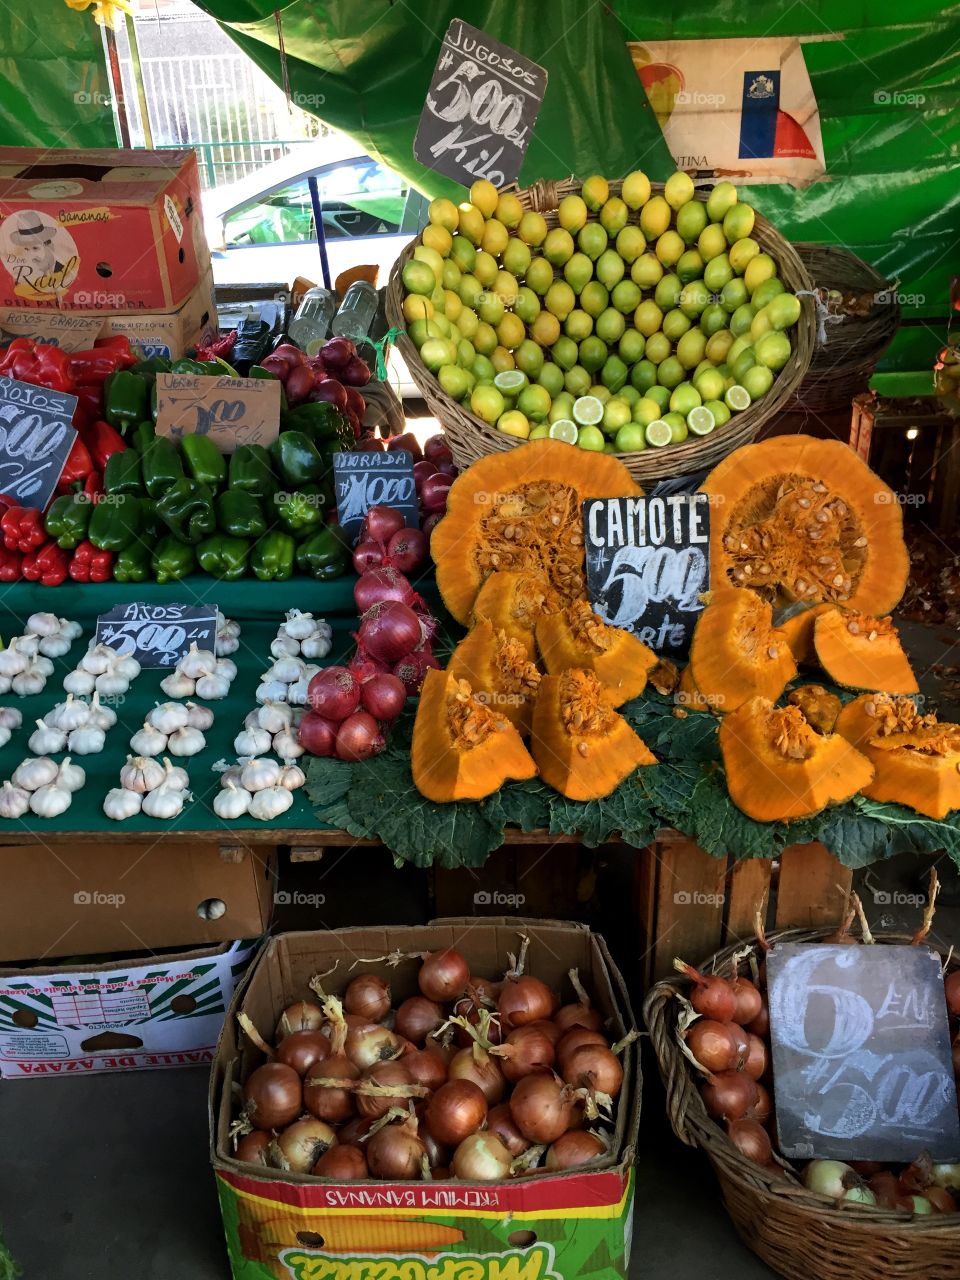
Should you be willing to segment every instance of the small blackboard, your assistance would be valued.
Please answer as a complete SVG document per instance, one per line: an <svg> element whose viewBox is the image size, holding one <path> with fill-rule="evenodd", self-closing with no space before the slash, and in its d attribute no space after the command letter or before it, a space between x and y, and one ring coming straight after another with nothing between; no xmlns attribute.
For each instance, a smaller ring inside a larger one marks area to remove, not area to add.
<svg viewBox="0 0 960 1280"><path fill-rule="evenodd" d="M940 958L924 946L796 944L777 944L767 956L773 1075L780 1151L788 1158L910 1162L926 1150L936 1161L956 1161L960 1155L960 1121Z"/></svg>
<svg viewBox="0 0 960 1280"><path fill-rule="evenodd" d="M427 167L469 187L475 179L485 178L499 188L517 180L547 87L547 70L457 17L446 31L413 144L415 158Z"/></svg>
<svg viewBox="0 0 960 1280"><path fill-rule="evenodd" d="M334 472L335 494L340 524L350 545L356 544L365 513L371 506L384 505L395 509L403 515L407 527L419 527L419 511L413 469L413 457L407 450L378 451L377 450L334 453Z"/></svg>
<svg viewBox="0 0 960 1280"><path fill-rule="evenodd" d="M122 654L135 657L143 668L173 667L194 643L199 650L215 651L217 620L217 605L203 604L198 606L133 604L116 606L97 618L95 642L105 644Z"/></svg>
<svg viewBox="0 0 960 1280"><path fill-rule="evenodd" d="M71 425L78 397L0 376L0 493L24 507L44 510L53 495L78 433Z"/></svg>
<svg viewBox="0 0 960 1280"><path fill-rule="evenodd" d="M701 596L709 587L709 499L707 494L677 495L662 497L594 499L584 502L584 532L588 591L595 610L606 622L631 632L656 653L671 657L686 655L694 627L704 606Z"/></svg>

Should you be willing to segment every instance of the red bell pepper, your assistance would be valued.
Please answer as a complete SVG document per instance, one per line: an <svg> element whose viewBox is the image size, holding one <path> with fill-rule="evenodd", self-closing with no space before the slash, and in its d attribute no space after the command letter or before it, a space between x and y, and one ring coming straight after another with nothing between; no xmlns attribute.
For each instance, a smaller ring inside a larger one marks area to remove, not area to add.
<svg viewBox="0 0 960 1280"><path fill-rule="evenodd" d="M41 547L48 539L44 528L42 512L36 509L15 506L7 509L0 519L0 530L2 534L4 546L8 549L27 553Z"/></svg>
<svg viewBox="0 0 960 1280"><path fill-rule="evenodd" d="M72 392L75 380L69 372L70 355L57 346L32 342L28 339L14 339L0 357L0 374L62 392Z"/></svg>
<svg viewBox="0 0 960 1280"><path fill-rule="evenodd" d="M49 542L39 549L31 552L24 557L22 567L23 577L30 581L39 581L42 586L58 586L66 580L70 566L70 553L53 542Z"/></svg>
<svg viewBox="0 0 960 1280"><path fill-rule="evenodd" d="M57 493L62 494L70 491L76 484L85 485L88 478L97 469L82 436L78 435L71 449L57 485Z"/></svg>
<svg viewBox="0 0 960 1280"><path fill-rule="evenodd" d="M124 337L95 342L95 348L71 353L69 357L69 372L73 382L77 384L102 384L109 375L120 369L128 368L137 363L139 359L131 353L128 339Z"/></svg>
<svg viewBox="0 0 960 1280"><path fill-rule="evenodd" d="M97 469L102 472L110 456L116 453L125 451L127 446L117 431L107 422L99 420L81 429L81 436L90 454Z"/></svg>
<svg viewBox="0 0 960 1280"><path fill-rule="evenodd" d="M228 359L232 352L238 336L238 331L235 329L226 335L218 338L206 345L196 347L196 359L200 361L211 361L217 358Z"/></svg>
<svg viewBox="0 0 960 1280"><path fill-rule="evenodd" d="M72 580L81 583L101 583L111 580L114 556L112 552L100 550L86 539L78 545L69 564L69 575Z"/></svg>
<svg viewBox="0 0 960 1280"><path fill-rule="evenodd" d="M16 581L22 577L22 568L23 556L21 552L4 547L0 547L0 582L5 583Z"/></svg>

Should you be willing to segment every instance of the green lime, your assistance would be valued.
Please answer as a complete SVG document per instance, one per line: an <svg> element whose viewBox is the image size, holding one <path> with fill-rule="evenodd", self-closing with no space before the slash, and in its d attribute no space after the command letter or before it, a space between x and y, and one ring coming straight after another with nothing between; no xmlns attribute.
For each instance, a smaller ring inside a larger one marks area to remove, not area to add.
<svg viewBox="0 0 960 1280"><path fill-rule="evenodd" d="M751 260L761 252L757 241L749 237L736 240L730 247L728 255L731 266L736 274L742 276Z"/></svg>
<svg viewBox="0 0 960 1280"><path fill-rule="evenodd" d="M472 366L471 371L478 383L483 382L488 382L492 384L494 378L497 372L489 358L485 355L479 354L476 358Z"/></svg>
<svg viewBox="0 0 960 1280"><path fill-rule="evenodd" d="M704 357L707 339L699 328L692 328L679 339L676 348L676 358L685 369L694 369Z"/></svg>
<svg viewBox="0 0 960 1280"><path fill-rule="evenodd" d="M543 298L554 281L554 273L552 265L543 258L533 258L525 274L525 283L537 294Z"/></svg>
<svg viewBox="0 0 960 1280"><path fill-rule="evenodd" d="M617 343L624 332L626 327L626 321L624 315L613 307L608 307L596 320L596 335L606 343L611 346Z"/></svg>
<svg viewBox="0 0 960 1280"><path fill-rule="evenodd" d="M586 336L581 342L579 349L579 363L592 374L603 366L608 356L608 347L601 337L596 335Z"/></svg>
<svg viewBox="0 0 960 1280"><path fill-rule="evenodd" d="M577 238L577 244L580 251L593 261L597 260L607 247L608 243L608 234L604 227L596 222L587 222L579 232Z"/></svg>
<svg viewBox="0 0 960 1280"><path fill-rule="evenodd" d="M467 370L454 364L445 364L440 368L437 376L441 386L448 395L458 401L463 399L469 388L469 374Z"/></svg>
<svg viewBox="0 0 960 1280"><path fill-rule="evenodd" d="M719 181L708 194L706 208L708 216L713 223L722 221L729 209L737 203L737 191L735 186L728 181Z"/></svg>
<svg viewBox="0 0 960 1280"><path fill-rule="evenodd" d="M552 397L556 398L563 391L563 371L554 362L545 362L535 381L546 388Z"/></svg>
<svg viewBox="0 0 960 1280"><path fill-rule="evenodd" d="M770 390L774 380L774 375L771 369L758 364L746 372L741 380L743 385L749 393L753 401L760 399Z"/></svg>
<svg viewBox="0 0 960 1280"><path fill-rule="evenodd" d="M684 313L692 318L698 318L710 302L711 296L702 280L697 280L684 285L677 304Z"/></svg>
<svg viewBox="0 0 960 1280"><path fill-rule="evenodd" d="M561 227L556 227L549 231L543 243L542 251L545 258L553 264L561 266L570 259L575 251L575 246L573 238L569 231Z"/></svg>
<svg viewBox="0 0 960 1280"><path fill-rule="evenodd" d="M579 352L577 343L567 336L563 335L552 345L551 352L554 362L564 371L571 369L578 361Z"/></svg>
<svg viewBox="0 0 960 1280"><path fill-rule="evenodd" d="M602 424L604 432L610 435L615 435L624 426L631 422L632 416L631 406L628 402L615 395L605 404Z"/></svg>
<svg viewBox="0 0 960 1280"><path fill-rule="evenodd" d="M565 390L561 389L554 397L548 417L548 421L552 423L557 420L571 417L573 404L575 397Z"/></svg>
<svg viewBox="0 0 960 1280"><path fill-rule="evenodd" d="M682 415L674 411L671 411L664 415L662 421L671 427L671 443L682 443L688 437L688 431L685 419Z"/></svg>
<svg viewBox="0 0 960 1280"><path fill-rule="evenodd" d="M755 211L751 206L738 201L730 206L722 219L722 224L725 236L731 244L751 235L755 220Z"/></svg>
<svg viewBox="0 0 960 1280"><path fill-rule="evenodd" d="M693 382L703 401L714 400L722 397L725 386L725 380L716 368L709 367L694 376Z"/></svg>
<svg viewBox="0 0 960 1280"><path fill-rule="evenodd" d="M704 402L704 407L710 411L714 418L716 426L720 427L730 420L731 414L730 410L721 398Z"/></svg>
<svg viewBox="0 0 960 1280"><path fill-rule="evenodd" d="M645 398L650 400L657 404L661 416L667 411L670 397L670 389L660 383L650 387L645 394Z"/></svg>
<svg viewBox="0 0 960 1280"><path fill-rule="evenodd" d="M794 325L799 319L801 312L801 304L799 299L793 294L784 293L771 299L766 308L774 330L781 331Z"/></svg>
<svg viewBox="0 0 960 1280"><path fill-rule="evenodd" d="M601 383L605 386L614 394L621 389L627 380L628 370L623 361L616 355L610 355L602 368L600 379Z"/></svg>
<svg viewBox="0 0 960 1280"><path fill-rule="evenodd" d="M745 374L757 364L757 360L754 348L746 348L737 355L731 362L731 372L736 382L742 384Z"/></svg>
<svg viewBox="0 0 960 1280"><path fill-rule="evenodd" d="M752 341L748 334L742 334L735 338L728 348L725 358L725 363L731 365L742 352L752 347Z"/></svg>
<svg viewBox="0 0 960 1280"><path fill-rule="evenodd" d="M750 300L755 310L759 310L777 297L785 294L785 286L777 276L766 280L757 287L752 294Z"/></svg>
<svg viewBox="0 0 960 1280"><path fill-rule="evenodd" d="M716 423L713 413L706 406L701 405L692 409L686 416L686 421L689 431L698 436L703 436L709 434L714 430Z"/></svg>
<svg viewBox="0 0 960 1280"><path fill-rule="evenodd" d="M639 287L631 279L623 279L612 289L611 301L616 310L624 314L632 314L642 299L642 293Z"/></svg>
<svg viewBox="0 0 960 1280"><path fill-rule="evenodd" d="M632 367L630 380L632 385L642 394L646 394L647 389L656 385L656 365L648 359L641 359Z"/></svg>
<svg viewBox="0 0 960 1280"><path fill-rule="evenodd" d="M483 286L474 274L468 273L462 275L458 288L458 295L465 307L476 308L484 294Z"/></svg>
<svg viewBox="0 0 960 1280"><path fill-rule="evenodd" d="M734 336L729 329L723 329L714 334L708 339L705 351L706 358L714 365L718 365L724 361L734 340Z"/></svg>
<svg viewBox="0 0 960 1280"><path fill-rule="evenodd" d="M789 337L783 332L771 331L758 339L753 346L757 363L775 371L782 369L789 359L791 352L791 345Z"/></svg>
<svg viewBox="0 0 960 1280"><path fill-rule="evenodd" d="M630 328L625 330L619 342L618 353L628 366L633 366L643 357L645 348L645 337L635 329Z"/></svg>
<svg viewBox="0 0 960 1280"><path fill-rule="evenodd" d="M697 247L705 263L726 252L727 242L721 225L713 221L707 225L701 233L697 242Z"/></svg>
<svg viewBox="0 0 960 1280"><path fill-rule="evenodd" d="M610 236L615 236L625 227L629 211L627 206L621 198L616 196L610 196L600 210L599 215L600 222Z"/></svg>
<svg viewBox="0 0 960 1280"><path fill-rule="evenodd" d="M753 322L754 316L750 303L744 303L735 310L730 317L729 326L732 333L737 337L748 333Z"/></svg>
<svg viewBox="0 0 960 1280"><path fill-rule="evenodd" d="M599 399L590 395L584 395L575 400L572 411L575 422L584 427L594 426L602 421L603 417L604 407Z"/></svg>
<svg viewBox="0 0 960 1280"><path fill-rule="evenodd" d="M645 396L637 401L632 410L632 418L635 423L643 427L660 418L663 412L663 406L649 396Z"/></svg>
<svg viewBox="0 0 960 1280"><path fill-rule="evenodd" d="M630 423L620 428L616 435L614 442L616 451L620 453L629 453L641 451L647 447L644 427L636 423Z"/></svg>
<svg viewBox="0 0 960 1280"><path fill-rule="evenodd" d="M569 313L564 323L564 333L578 343L590 336L593 331L594 325L593 319L585 310L575 309Z"/></svg>
<svg viewBox="0 0 960 1280"><path fill-rule="evenodd" d="M517 367L532 379L536 379L544 363L544 354L541 348L531 339L525 339L515 348L514 355Z"/></svg>
<svg viewBox="0 0 960 1280"><path fill-rule="evenodd" d="M592 382L592 375L582 365L577 364L567 371L564 377L564 390L570 395L572 399L588 393Z"/></svg>
<svg viewBox="0 0 960 1280"><path fill-rule="evenodd" d="M540 439L544 439L549 437L549 426L545 423L541 423L531 427L528 439L532 441Z"/></svg>
<svg viewBox="0 0 960 1280"><path fill-rule="evenodd" d="M636 309L633 319L635 328L647 338L660 329L663 313L660 306L654 301L646 298Z"/></svg>
<svg viewBox="0 0 960 1280"><path fill-rule="evenodd" d="M402 281L407 292L427 296L432 294L437 284L437 276L442 273L442 263L436 275L432 269L426 262L412 258L404 266L402 272Z"/></svg>
<svg viewBox="0 0 960 1280"><path fill-rule="evenodd" d="M532 325L541 310L541 303L534 291L527 286L523 286L518 291L513 307L514 312L525 325Z"/></svg>
<svg viewBox="0 0 960 1280"><path fill-rule="evenodd" d="M505 409L504 397L493 384L477 384L470 395L470 410L483 420L491 425L495 424L503 414Z"/></svg>
<svg viewBox="0 0 960 1280"><path fill-rule="evenodd" d="M613 394L610 389L601 383L593 383L585 394L599 400L602 405L606 404Z"/></svg>
<svg viewBox="0 0 960 1280"><path fill-rule="evenodd" d="M658 382L663 386L671 390L684 380L686 372L685 368L677 357L671 356L661 362L658 368Z"/></svg>
<svg viewBox="0 0 960 1280"><path fill-rule="evenodd" d="M581 293L586 287L593 277L593 261L585 254L581 252L573 255L563 266L563 278L577 294Z"/></svg>
<svg viewBox="0 0 960 1280"><path fill-rule="evenodd" d="M677 308L666 311L662 321L661 328L664 335L673 343L677 342L692 326L692 320Z"/></svg>
<svg viewBox="0 0 960 1280"><path fill-rule="evenodd" d="M606 442L602 432L596 426L584 426L578 431L577 446L587 451L604 452Z"/></svg>
<svg viewBox="0 0 960 1280"><path fill-rule="evenodd" d="M538 384L530 384L522 389L517 399L517 408L532 422L544 421L549 413L552 401L551 397L546 388Z"/></svg>
<svg viewBox="0 0 960 1280"><path fill-rule="evenodd" d="M559 440L572 445L577 443L579 433L576 424L568 419L558 419L551 423L547 432L549 438Z"/></svg>
<svg viewBox="0 0 960 1280"><path fill-rule="evenodd" d="M607 249L600 256L595 265L596 278L609 289L614 288L623 277L625 269L623 260L614 249Z"/></svg>
<svg viewBox="0 0 960 1280"><path fill-rule="evenodd" d="M505 395L511 395L516 396L528 383L528 378L526 374L518 369L511 369L496 374L493 380L495 387Z"/></svg>
<svg viewBox="0 0 960 1280"><path fill-rule="evenodd" d="M713 258L707 262L702 273L705 285L711 293L718 293L735 277L727 255L723 253Z"/></svg>
<svg viewBox="0 0 960 1280"><path fill-rule="evenodd" d="M703 311L700 318L700 328L708 337L726 328L728 320L727 314L723 307L715 303L711 303Z"/></svg>
<svg viewBox="0 0 960 1280"><path fill-rule="evenodd" d="M668 274L663 276L655 288L654 299L655 305L665 312L677 306L683 287L682 283L676 274Z"/></svg>
<svg viewBox="0 0 960 1280"><path fill-rule="evenodd" d="M662 332L658 331L650 335L646 342L645 355L653 364L658 365L671 354L672 345L668 337Z"/></svg>
<svg viewBox="0 0 960 1280"><path fill-rule="evenodd" d="M751 400L750 394L742 385L734 384L726 390L724 397L724 401L728 408L736 412L742 411L749 407Z"/></svg>
<svg viewBox="0 0 960 1280"><path fill-rule="evenodd" d="M670 423L659 419L647 424L644 433L647 444L654 447L662 447L672 443L673 435Z"/></svg>
<svg viewBox="0 0 960 1280"><path fill-rule="evenodd" d="M628 402L632 409L642 398L639 392L629 382L616 394L621 398Z"/></svg>
<svg viewBox="0 0 960 1280"><path fill-rule="evenodd" d="M677 231L688 245L696 241L707 225L708 217L706 205L700 201L690 200L677 211L676 222Z"/></svg>
<svg viewBox="0 0 960 1280"><path fill-rule="evenodd" d="M678 262L685 250L684 241L676 231L669 229L659 236L655 245L655 253L660 262L666 267L672 267Z"/></svg>
<svg viewBox="0 0 960 1280"><path fill-rule="evenodd" d="M426 367L433 373L437 373L441 367L448 364L455 365L457 358L457 346L451 339L431 337L424 342L420 349L420 357Z"/></svg>
<svg viewBox="0 0 960 1280"><path fill-rule="evenodd" d="M554 282L548 289L544 297L544 305L547 310L563 322L576 305L576 296L571 285L564 280Z"/></svg>
<svg viewBox="0 0 960 1280"><path fill-rule="evenodd" d="M624 262L629 265L635 262L646 250L646 239L639 227L631 224L624 227L616 237L616 251Z"/></svg>
<svg viewBox="0 0 960 1280"><path fill-rule="evenodd" d="M670 411L679 413L685 418L695 408L700 406L702 402L700 394L690 382L681 382L672 391L669 403Z"/></svg>
<svg viewBox="0 0 960 1280"><path fill-rule="evenodd" d="M496 424L498 430L504 433L520 439L528 439L531 431L531 424L524 414L515 410L508 410L499 417Z"/></svg>
<svg viewBox="0 0 960 1280"><path fill-rule="evenodd" d="M675 270L677 275L682 282L686 284L703 277L705 268L704 261L697 250L693 249L686 251L677 262Z"/></svg>
<svg viewBox="0 0 960 1280"><path fill-rule="evenodd" d="M655 287L664 274L662 264L654 254L649 252L643 254L634 261L631 268L631 278L642 290Z"/></svg>
<svg viewBox="0 0 960 1280"><path fill-rule="evenodd" d="M664 187L664 198L671 208L678 211L689 201L693 198L695 188L692 180L688 174L682 171L677 171L668 178Z"/></svg>

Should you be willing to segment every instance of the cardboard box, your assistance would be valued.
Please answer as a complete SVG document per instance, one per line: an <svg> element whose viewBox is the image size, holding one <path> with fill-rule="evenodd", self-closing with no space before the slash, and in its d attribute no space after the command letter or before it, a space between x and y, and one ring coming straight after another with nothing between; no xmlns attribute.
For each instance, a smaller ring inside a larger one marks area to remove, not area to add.
<svg viewBox="0 0 960 1280"><path fill-rule="evenodd" d="M0 305L87 311L171 311L182 304L210 268L209 251L204 233L196 155L192 150L82 150L0 147Z"/></svg>
<svg viewBox="0 0 960 1280"><path fill-rule="evenodd" d="M255 937L264 933L273 912L274 860L247 848L238 862L223 860L217 843L180 843L144 839L139 842L102 844L86 843L0 847L0 884L6 886L0 898L0 962L37 958L217 944L240 937ZM224 911L216 918L209 918L207 904L219 901Z"/></svg>
<svg viewBox="0 0 960 1280"><path fill-rule="evenodd" d="M67 972L44 966L0 970L0 1079L15 1080L65 1074L88 1074L172 1066L196 1066L212 1060L230 998L255 949L254 941L235 941L224 945L143 960L140 956L125 965L118 957L107 963L73 967Z"/></svg>
<svg viewBox="0 0 960 1280"><path fill-rule="evenodd" d="M501 919L479 922L474 918L439 921L421 928L350 929L318 933L290 933L271 939L254 962L228 1013L213 1066L210 1097L211 1149L234 1280L432 1280L558 1280L562 1277L625 1277L629 1268L634 1184L632 1164L637 1137L641 1083L637 1048L633 1044L624 1052L625 1080L617 1107L613 1154L608 1163L592 1171L530 1175L502 1183L363 1181L346 1184L243 1164L233 1158L229 1136L233 1082L243 1080L264 1058L246 1041L238 1045L236 1013L244 1011L268 1040L283 1008L296 999L315 999L307 983L312 975L325 971L324 989L342 994L356 959L458 946L476 973L493 976L508 969L510 952L518 952L521 930L531 937L527 968L572 1000L567 971L573 966L618 1036L634 1023L625 986L601 938L579 924ZM391 967L382 961L361 966L391 982L395 1003L417 992L417 961Z"/></svg>
<svg viewBox="0 0 960 1280"><path fill-rule="evenodd" d="M49 311L19 307L0 308L0 341L19 336L58 346L69 352L90 349L97 339L124 334L144 357L161 356L177 359L190 349L215 338L219 332L212 270L208 272L182 305L173 311L145 312L81 312Z"/></svg>

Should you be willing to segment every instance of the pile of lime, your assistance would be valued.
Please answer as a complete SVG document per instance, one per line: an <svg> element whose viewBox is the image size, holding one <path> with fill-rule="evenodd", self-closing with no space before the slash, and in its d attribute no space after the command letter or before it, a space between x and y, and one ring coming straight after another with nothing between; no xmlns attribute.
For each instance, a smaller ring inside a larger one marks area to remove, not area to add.
<svg viewBox="0 0 960 1280"><path fill-rule="evenodd" d="M541 213L525 210L519 198L479 179L470 189L470 200L459 205L439 197L429 205L429 222L403 271L405 322L422 360L448 394L496 429L521 439L556 438L589 450L625 454L708 435L768 392L792 353L788 330L800 319L801 303L779 280L777 264L752 236L756 213L726 180L714 185L705 203L696 199L690 176L677 171L656 196L647 177L638 170L624 179L620 195L611 195L607 179L593 175L558 205L559 226L550 229Z"/></svg>

